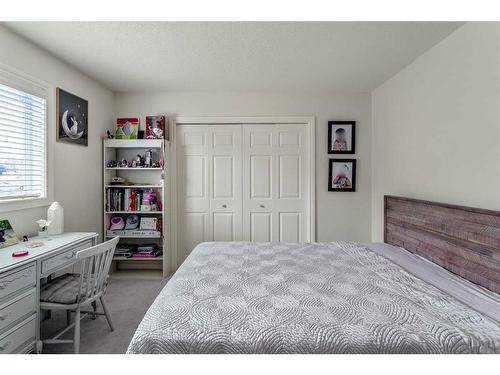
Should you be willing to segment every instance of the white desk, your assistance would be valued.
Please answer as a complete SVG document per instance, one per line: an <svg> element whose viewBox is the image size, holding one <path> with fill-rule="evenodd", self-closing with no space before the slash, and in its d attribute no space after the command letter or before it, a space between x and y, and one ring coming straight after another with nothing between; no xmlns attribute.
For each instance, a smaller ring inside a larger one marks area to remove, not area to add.
<svg viewBox="0 0 500 375"><path fill-rule="evenodd" d="M0 250L0 354L7 353L26 353L41 348L39 313L40 280L56 272L69 267L75 263L75 255L77 251L96 245L97 233L89 233L71 232L56 236L44 237L34 237L27 242L23 242ZM12 257L12 252L20 250L29 250L29 255L22 257ZM27 245L35 242L41 242L45 245L31 249Z"/></svg>

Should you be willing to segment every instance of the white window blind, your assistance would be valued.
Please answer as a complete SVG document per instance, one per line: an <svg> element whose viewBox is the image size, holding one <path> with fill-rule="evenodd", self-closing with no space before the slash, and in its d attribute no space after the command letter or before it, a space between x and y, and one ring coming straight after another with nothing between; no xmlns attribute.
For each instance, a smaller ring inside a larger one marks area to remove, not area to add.
<svg viewBox="0 0 500 375"><path fill-rule="evenodd" d="M42 97L4 85L0 83L0 202L7 200L33 198L46 198L46 181L46 99Z"/></svg>

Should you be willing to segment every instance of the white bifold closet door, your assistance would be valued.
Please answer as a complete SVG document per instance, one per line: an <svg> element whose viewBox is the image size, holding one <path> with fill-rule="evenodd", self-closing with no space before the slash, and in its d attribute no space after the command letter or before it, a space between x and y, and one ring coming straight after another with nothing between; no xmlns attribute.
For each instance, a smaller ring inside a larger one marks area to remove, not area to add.
<svg viewBox="0 0 500 375"><path fill-rule="evenodd" d="M308 149L308 134L306 125L292 124L281 124L277 125L243 125L243 212L243 240L255 242L300 242L309 240L308 221L309 172Z"/></svg>
<svg viewBox="0 0 500 375"><path fill-rule="evenodd" d="M222 125L178 125L176 131L177 156L178 218L178 263L182 262L197 244L208 241L301 242L310 240L309 227L309 145L307 124L300 124Z"/></svg>
<svg viewBox="0 0 500 375"><path fill-rule="evenodd" d="M178 200L179 218L178 237L179 261L183 260L197 244L207 241L232 241L241 240L242 235L241 200L241 125L210 126L196 125L177 126L177 150L178 190Z"/></svg>

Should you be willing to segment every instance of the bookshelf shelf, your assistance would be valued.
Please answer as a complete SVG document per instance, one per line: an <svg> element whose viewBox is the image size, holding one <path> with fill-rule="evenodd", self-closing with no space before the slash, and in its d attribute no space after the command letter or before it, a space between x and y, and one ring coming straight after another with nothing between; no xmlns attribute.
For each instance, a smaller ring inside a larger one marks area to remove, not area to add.
<svg viewBox="0 0 500 375"><path fill-rule="evenodd" d="M166 140L120 140L112 139L103 141L103 231L105 240L115 236L109 236L107 231L110 227L110 222L113 215L121 215L126 221L127 215L138 215L140 220L146 217L152 217L161 219L161 234L140 234L120 235L120 244L128 244L141 245L154 243L162 249L163 255L153 258L126 258L117 256L113 257L113 269L161 269L164 276L168 276L170 269L170 262L169 249L170 233L169 229L170 217L169 213L170 209L168 195L170 191L168 169L170 143ZM163 161L161 168L134 168L106 167L107 163L111 160L120 160L125 159L130 162L139 155L143 156L148 150L152 150L152 161ZM136 206L131 208L138 208L142 201L143 194L145 189L152 189L156 194L156 199L162 203L162 211L128 211L122 209L129 207L131 202L130 197L131 191L136 191ZM122 177L125 181L124 185L115 185L111 183L113 177ZM110 210L110 208L117 208L120 210ZM145 173L134 173L140 171Z"/></svg>
<svg viewBox="0 0 500 375"><path fill-rule="evenodd" d="M134 185L105 185L105 188L127 188L146 189L161 189L164 187L161 185L146 185L136 184Z"/></svg>
<svg viewBox="0 0 500 375"><path fill-rule="evenodd" d="M160 139L159 140L151 139L121 140L123 139L109 139L105 140L107 149L108 148L146 148L144 149L153 148L162 149L164 141Z"/></svg>
<svg viewBox="0 0 500 375"><path fill-rule="evenodd" d="M159 256L154 258L134 258L116 257L117 256L113 257L113 260L116 261L123 262L121 261L130 262L134 261L143 262L154 262L163 261L163 256Z"/></svg>
<svg viewBox="0 0 500 375"><path fill-rule="evenodd" d="M112 170L131 171L163 171L163 168L142 168L135 167L137 168L131 167L107 167L104 169L108 170Z"/></svg>
<svg viewBox="0 0 500 375"><path fill-rule="evenodd" d="M120 238L129 239L158 239L162 237L160 236L136 236L120 235ZM114 236L108 236L108 235L105 237L110 239L116 237Z"/></svg>
<svg viewBox="0 0 500 375"><path fill-rule="evenodd" d="M144 214L159 215L163 215L164 212L162 211L105 211L106 214Z"/></svg>

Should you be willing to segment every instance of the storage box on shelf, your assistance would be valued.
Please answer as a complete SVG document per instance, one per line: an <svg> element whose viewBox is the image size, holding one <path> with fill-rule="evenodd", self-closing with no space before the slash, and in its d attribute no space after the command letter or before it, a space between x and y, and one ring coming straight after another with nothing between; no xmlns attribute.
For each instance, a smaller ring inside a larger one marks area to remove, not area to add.
<svg viewBox="0 0 500 375"><path fill-rule="evenodd" d="M133 257L121 255L114 257L114 269L143 269L147 268L163 270L164 277L170 272L169 255L169 225L168 193L169 183L168 168L169 142L165 140L120 140L112 139L103 141L103 190L104 204L103 208L104 224L104 236L108 239L118 235L121 237L120 244L138 247L151 244L156 245L159 251L152 254L137 254ZM121 228L120 226L111 228L111 219L121 217L125 224L130 215L138 216L130 219L135 226ZM113 182L115 176L124 179L119 182ZM151 228L151 223L158 223L158 227ZM146 227L141 226L141 221L150 225ZM125 162L119 163L123 160L127 160L128 166ZM143 164L138 162L142 158Z"/></svg>

